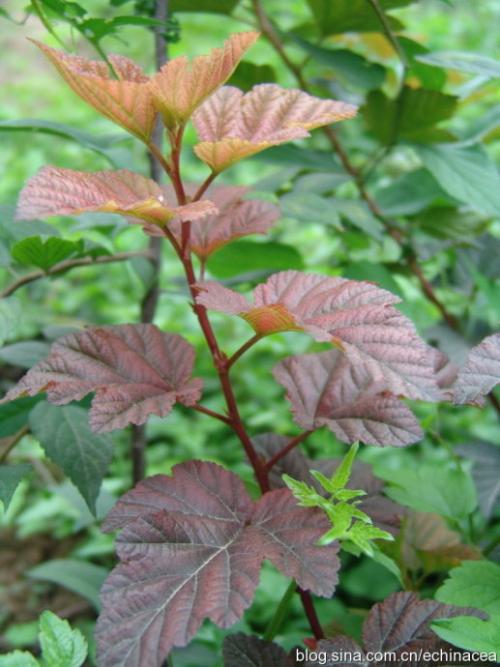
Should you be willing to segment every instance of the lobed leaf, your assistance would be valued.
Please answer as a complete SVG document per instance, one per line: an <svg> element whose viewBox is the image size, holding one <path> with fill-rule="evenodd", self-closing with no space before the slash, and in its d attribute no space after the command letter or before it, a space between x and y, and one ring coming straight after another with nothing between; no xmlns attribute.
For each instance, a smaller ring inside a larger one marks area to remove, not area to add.
<svg viewBox="0 0 500 667"><path fill-rule="evenodd" d="M222 48L213 49L209 54L196 57L190 63L185 56L175 58L166 63L156 75L152 78L149 86L155 107L161 114L167 128L172 129L184 125L199 105L206 99L230 77L246 51L256 40L260 34L256 32L234 33L224 44Z"/></svg>
<svg viewBox="0 0 500 667"><path fill-rule="evenodd" d="M435 352L419 338L412 323L393 306L400 299L372 283L291 271L285 271L272 275L266 283L256 286L253 295L253 306L240 294L212 282L200 283L197 302L210 309L243 317L260 336L285 331L305 331L319 341L331 342L344 351L354 365L365 368L374 381L384 381L386 389L397 395L415 399L436 400L442 396L435 379Z"/></svg>
<svg viewBox="0 0 500 667"><path fill-rule="evenodd" d="M143 424L151 413L163 417L168 415L176 401L190 406L198 400L201 392L201 379L190 379L194 361L194 349L180 336L161 332L157 327L151 324L137 324L106 327L90 329L64 336L53 344L49 357L35 365L1 401L6 402L22 396L30 396L46 391L50 402L60 405L83 398L88 393L95 392L90 413L90 425L95 432L103 432L125 427L128 423Z"/></svg>
<svg viewBox="0 0 500 667"><path fill-rule="evenodd" d="M195 219L215 212L216 208L212 203L205 200L178 207L169 206L163 188L152 180L127 170L107 171L89 173L51 167L43 167L35 176L30 179L20 194L16 216L17 220L23 220L54 215L76 215L83 212L104 212L120 214L149 225L161 227L176 216L182 219Z"/></svg>
<svg viewBox="0 0 500 667"><path fill-rule="evenodd" d="M235 634L229 635L224 639L223 648L224 667L293 667L295 663L282 648L273 642L263 640L255 636L249 635L240 632Z"/></svg>
<svg viewBox="0 0 500 667"><path fill-rule="evenodd" d="M295 578L300 586L323 596L332 595L337 579L337 547L319 547L314 545L328 526L328 520L318 510L299 508L286 488L269 492L255 503L249 498L241 479L212 462L191 461L174 466L172 477L158 475L142 482L116 504L105 523L105 529L125 526L118 540L118 553L122 563L111 573L102 590L103 612L98 621L97 634L102 667L160 666L171 648L187 644L206 617L222 627L228 627L240 618L253 599L262 560L268 557L284 574Z"/></svg>
<svg viewBox="0 0 500 667"><path fill-rule="evenodd" d="M82 633L77 629L72 629L67 621L58 617L50 611L45 611L40 615L39 632L39 639L42 651L43 664L52 667L80 667L87 656L87 642Z"/></svg>
<svg viewBox="0 0 500 667"><path fill-rule="evenodd" d="M150 140L154 125L156 113L147 83L148 79L137 64L125 57L111 54L109 59L118 78L112 78L108 64L103 61L94 61L78 56L70 55L47 46L35 40L32 40L43 52L56 68L72 90L100 113L119 125L146 143Z"/></svg>
<svg viewBox="0 0 500 667"><path fill-rule="evenodd" d="M285 387L296 422L306 430L327 426L341 441L351 444L359 440L369 444L381 446L403 446L414 443L423 437L419 424L410 409L391 393L383 382L374 382L364 367L351 364L346 356L337 350L320 353L288 357L276 366L273 373L277 381Z"/></svg>
<svg viewBox="0 0 500 667"><path fill-rule="evenodd" d="M246 94L238 89L230 86L223 87L208 99L194 114L193 121L201 141L194 149L198 157L209 165L214 172L218 173L245 157L255 154L269 147L297 139L309 136L308 130L354 117L356 113L356 107L346 103L330 100L322 100L297 89L284 89L275 84L259 84Z"/></svg>
<svg viewBox="0 0 500 667"><path fill-rule="evenodd" d="M330 653L347 650L352 650L358 653L394 652L396 657L407 651L437 651L448 646L427 626L435 619L463 616L477 616L481 614L474 609L457 607L430 600L420 600L415 593L398 592L391 595L382 602L373 606L364 622L362 632L363 650L348 637L340 636L333 639L322 640L318 645L318 650ZM364 667L375 667L379 662L362 661ZM402 661L393 664L404 665Z"/></svg>
<svg viewBox="0 0 500 667"><path fill-rule="evenodd" d="M500 381L500 332L487 337L478 345L471 349L465 366L459 370L453 389L454 402L458 404L468 403L478 405L484 404L484 398Z"/></svg>
<svg viewBox="0 0 500 667"><path fill-rule="evenodd" d="M242 197L248 192L248 188L233 186L210 187L207 191L207 195L218 211L201 219L193 221L191 228L190 245L191 249L200 259L204 260L217 250L236 239L253 234L265 234L279 217L279 209L271 203L259 200L243 200ZM180 221L174 220L169 227L180 243L182 226Z"/></svg>

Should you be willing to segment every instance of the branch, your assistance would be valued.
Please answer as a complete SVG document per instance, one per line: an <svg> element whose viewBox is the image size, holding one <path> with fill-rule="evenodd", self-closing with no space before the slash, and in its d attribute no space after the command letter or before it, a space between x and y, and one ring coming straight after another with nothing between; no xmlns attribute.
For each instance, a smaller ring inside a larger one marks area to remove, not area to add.
<svg viewBox="0 0 500 667"><path fill-rule="evenodd" d="M4 298L9 296L17 290L25 285L45 277L49 277L63 273L73 268L91 266L126 261L135 257L144 257L152 260L152 255L148 252L138 252L126 252L108 256L104 255L96 258L88 257L78 258L65 260L56 264L46 271L40 270L25 274L5 288L0 294L0 298Z"/></svg>
<svg viewBox="0 0 500 667"><path fill-rule="evenodd" d="M153 275L151 285L143 297L141 304L140 322L149 323L154 320L159 297L159 280L160 276L162 237L151 237L149 241L149 251L152 257L153 269ZM170 168L161 151L163 132L163 125L158 117L149 147L150 177L159 184L161 182L163 170L170 174ZM132 474L134 486L145 477L145 460L146 434L145 425L132 425ZM167 62L167 45L160 26L156 25L154 29L155 63L157 71ZM168 16L168 0L156 0L154 18L166 24Z"/></svg>
<svg viewBox="0 0 500 667"><path fill-rule="evenodd" d="M29 431L28 426L24 426L13 436L9 439L4 449L0 455L0 464L5 462L9 454L12 450Z"/></svg>
<svg viewBox="0 0 500 667"><path fill-rule="evenodd" d="M311 430L308 430L292 438L288 444L274 455L273 457L266 462L266 468L268 473L276 463L287 454L311 435L315 431Z"/></svg>
<svg viewBox="0 0 500 667"><path fill-rule="evenodd" d="M409 64L405 54L397 38L392 30L385 14L379 3L379 0L368 0L368 1L382 26L383 32L393 47L405 69L408 69Z"/></svg>
<svg viewBox="0 0 500 667"><path fill-rule="evenodd" d="M254 345L262 338L262 334L255 334L245 343L228 359L227 364L228 369L249 349Z"/></svg>
<svg viewBox="0 0 500 667"><path fill-rule="evenodd" d="M199 404L196 404L190 407L199 412L207 415L211 417L219 420L228 425L232 424L231 423L230 419L226 416L220 413L214 411Z"/></svg>

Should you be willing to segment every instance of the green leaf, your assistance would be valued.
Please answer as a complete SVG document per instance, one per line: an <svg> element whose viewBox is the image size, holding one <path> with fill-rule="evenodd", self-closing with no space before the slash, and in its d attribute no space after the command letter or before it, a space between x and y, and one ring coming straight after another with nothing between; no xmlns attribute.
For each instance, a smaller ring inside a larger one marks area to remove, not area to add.
<svg viewBox="0 0 500 667"><path fill-rule="evenodd" d="M435 597L441 602L461 606L469 606L478 608L492 615L500 615L500 565L489 561L466 561L458 567L452 569L448 578L438 590Z"/></svg>
<svg viewBox="0 0 500 667"><path fill-rule="evenodd" d="M422 168L406 173L392 181L392 183L376 192L376 200L383 212L389 217L413 215L425 209L432 203L447 196L434 177L425 169Z"/></svg>
<svg viewBox="0 0 500 667"><path fill-rule="evenodd" d="M234 276L260 270L271 272L290 269L296 269L300 270L304 268L302 257L298 251L292 246L275 242L259 243L245 240L235 242L222 248L213 254L208 261L208 267L212 275L220 279L230 278Z"/></svg>
<svg viewBox="0 0 500 667"><path fill-rule="evenodd" d="M495 165L481 146L476 145L442 144L438 145L415 147L424 165L432 174L441 186L448 194L472 208L488 215L500 215L500 176Z"/></svg>
<svg viewBox="0 0 500 667"><path fill-rule="evenodd" d="M33 655L25 651L16 650L5 655L0 657L0 667L40 667L40 663L35 659Z"/></svg>
<svg viewBox="0 0 500 667"><path fill-rule="evenodd" d="M291 218L308 223L319 223L334 227L339 230L343 229L338 213L332 209L331 200L330 200L312 192L298 192L294 191L284 195L280 200L280 206L283 216Z"/></svg>
<svg viewBox="0 0 500 667"><path fill-rule="evenodd" d="M364 232L371 237L378 241L382 241L386 236L384 228L381 222L374 217L364 202L356 200L338 199L329 200L331 209L341 215L344 220Z"/></svg>
<svg viewBox="0 0 500 667"><path fill-rule="evenodd" d="M396 294L403 298L403 293L400 286L394 278L392 272L383 265L366 262L353 262L348 265L342 274L343 277L362 281L370 281Z"/></svg>
<svg viewBox="0 0 500 667"><path fill-rule="evenodd" d="M370 90L381 87L384 83L386 71L384 67L376 63L372 63L362 56L346 49L331 49L317 46L295 35L290 35L291 39L297 44L317 62L332 70L338 78L342 81L344 85L365 90Z"/></svg>
<svg viewBox="0 0 500 667"><path fill-rule="evenodd" d="M20 398L7 404L0 405L0 438L5 438L18 432L21 428L27 424L29 414L33 408L39 401L40 396L30 397Z"/></svg>
<svg viewBox="0 0 500 667"><path fill-rule="evenodd" d="M330 480L331 488L334 489L330 492L334 493L337 491L346 487L350 478L353 464L359 448L359 443L353 443L339 465L335 470Z"/></svg>
<svg viewBox="0 0 500 667"><path fill-rule="evenodd" d="M248 91L254 86L263 83L276 82L276 74L273 68L269 65L258 65L244 61L238 64L239 65L227 83L227 85L231 85L240 88L241 90Z"/></svg>
<svg viewBox="0 0 500 667"><path fill-rule="evenodd" d="M414 225L419 227L419 229L430 236L441 239L450 240L458 243L471 241L476 236L484 232L489 225L490 220L479 214L472 212L462 212L454 208L446 207L433 207L424 211L414 219Z"/></svg>
<svg viewBox="0 0 500 667"><path fill-rule="evenodd" d="M47 456L59 466L75 485L82 495L91 511L95 514L95 502L99 492L102 480L106 473L112 456L113 447L111 439L107 436L97 435L89 430L87 412L78 406L54 406L44 402L37 405L31 413L29 418L29 422L32 433L39 441Z"/></svg>
<svg viewBox="0 0 500 667"><path fill-rule="evenodd" d="M35 266L45 271L62 261L73 255L80 253L83 248L82 240L77 242L66 240L56 237L50 237L44 240L39 236L32 236L19 241L12 247L11 252L13 258L18 262L27 266Z"/></svg>
<svg viewBox="0 0 500 667"><path fill-rule="evenodd" d="M256 161L262 161L287 167L296 166L305 169L316 171L326 172L342 176L346 179L350 178L331 151L322 151L304 148L289 144L270 148L249 159Z"/></svg>
<svg viewBox="0 0 500 667"><path fill-rule="evenodd" d="M435 90L441 90L447 82L447 74L443 70L419 61L416 56L428 54L429 50L421 44L404 36L398 35L398 42L410 64L406 78L409 79L413 77L419 79L424 88Z"/></svg>
<svg viewBox="0 0 500 667"><path fill-rule="evenodd" d="M483 621L478 618L467 616L461 616L449 619L441 619L433 622L430 627L436 634L444 640L460 648L470 651L474 651L490 653L490 659L495 663L500 652L500 616L494 618L489 621Z"/></svg>
<svg viewBox="0 0 500 667"><path fill-rule="evenodd" d="M197 0L194 4L192 0L170 0L169 5L169 10L174 13L179 12L215 13L220 14L230 14L238 4L240 0Z"/></svg>
<svg viewBox="0 0 500 667"><path fill-rule="evenodd" d="M11 500L18 485L21 481L32 469L31 464L21 463L23 464L1 465L0 468L0 499L3 503L5 512L7 510Z"/></svg>
<svg viewBox="0 0 500 667"><path fill-rule="evenodd" d="M382 91L374 91L369 94L366 103L362 109L363 116L370 132L384 145L391 145L400 137L405 139L426 140L434 135L428 133L435 125L453 116L457 106L457 97L436 91L405 86L397 99L388 98Z"/></svg>
<svg viewBox="0 0 500 667"><path fill-rule="evenodd" d="M80 631L76 629L72 629L67 621L59 618L50 611L44 611L40 618L40 626L39 639L42 651L42 658L44 667L80 667L84 661L87 655L87 643L84 637Z"/></svg>
<svg viewBox="0 0 500 667"><path fill-rule="evenodd" d="M24 342L15 343L0 348L0 359L6 363L24 368L30 368L42 359L48 355L50 348L49 344L39 341L22 341Z"/></svg>
<svg viewBox="0 0 500 667"><path fill-rule="evenodd" d="M100 609L99 591L108 572L105 568L89 563L72 559L56 559L47 561L30 569L27 574L30 578L43 581L48 581L62 586L86 599L94 606L96 610Z"/></svg>
<svg viewBox="0 0 500 667"><path fill-rule="evenodd" d="M381 23L373 9L367 0L307 0L310 8L314 16L320 32L324 35L336 34L348 32L363 32L382 31ZM411 4L415 0L380 0L381 8L386 11ZM387 17L392 28L399 28L403 25L393 17Z"/></svg>
<svg viewBox="0 0 500 667"><path fill-rule="evenodd" d="M73 141L84 147L104 156L114 167L126 167L130 166L130 159L129 152L121 148L117 148L116 144L120 143L130 138L126 133L120 134L95 136L67 125L60 123L36 119L21 119L17 120L0 120L0 131L6 131L29 132L33 134L38 132L56 136Z"/></svg>
<svg viewBox="0 0 500 667"><path fill-rule="evenodd" d="M490 617L488 621L483 621L477 618L463 617L436 621L432 626L433 630L442 638L462 648L473 651L500 651L500 565L487 561L467 561L450 571L450 576L438 590L435 597L439 601L460 606L473 607L485 611Z"/></svg>
<svg viewBox="0 0 500 667"><path fill-rule="evenodd" d="M451 519L460 520L468 516L477 506L477 500L474 484L471 475L460 469L451 470L443 467L425 465L411 469L376 469L376 475L386 480L390 486L385 489L386 494L394 500L399 503L421 512L434 512Z"/></svg>
<svg viewBox="0 0 500 667"><path fill-rule="evenodd" d="M419 55L415 58L421 62L426 64L445 69L457 70L468 73L484 76L491 78L500 78L500 61L475 53L455 51L443 51Z"/></svg>
<svg viewBox="0 0 500 667"><path fill-rule="evenodd" d="M1 347L4 343L15 331L21 315L21 307L19 301L14 297L10 297L0 300L0 345Z"/></svg>

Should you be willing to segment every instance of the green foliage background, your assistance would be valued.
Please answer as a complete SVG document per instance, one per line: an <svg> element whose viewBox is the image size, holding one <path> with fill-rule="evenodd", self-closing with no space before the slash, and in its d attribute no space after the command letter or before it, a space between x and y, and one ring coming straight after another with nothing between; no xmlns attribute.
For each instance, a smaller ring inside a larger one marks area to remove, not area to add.
<svg viewBox="0 0 500 667"><path fill-rule="evenodd" d="M272 150L232 168L223 178L224 182L250 185L260 197L281 203L283 217L268 237L272 244L266 251L265 239L238 242L217 254L210 265L213 275L241 288L279 268L302 268L321 273L375 281L403 298L402 310L412 318L421 334L457 360L463 359L467 349L494 330L500 320L500 180L495 164L500 158L499 68L488 75L433 67L412 59L418 42L431 52L447 50L474 52L488 58L500 59L500 6L496 0L423 0L403 3L392 15L406 26L401 44L411 64L404 99L398 107L393 103L401 65L379 32L331 35L327 18L320 23L327 37L321 44L311 7L319 16L328 3L321 0L264 0L265 9L279 27L293 62L305 62L304 73L317 95L345 98L363 107L358 117L338 129L353 163L365 173L367 188L410 240L418 262L442 303L460 324L460 333L446 327L437 308L426 299L400 248L361 201L355 185L334 157L321 131L306 142ZM13 224L13 209L22 184L44 164L90 171L125 165L147 174L145 150L75 97L26 37L33 37L57 46L34 15L21 26L0 18L2 54L0 117L0 285L6 286L28 270L29 254L18 242L33 235L60 236L77 246L82 240L114 253L145 248L147 241L141 230L107 214ZM32 647L36 640L38 615L46 605L58 612L65 603L90 600L73 619L92 643L93 607L102 577L113 562L113 538L103 535L77 490L50 459L51 453L34 428L9 456L9 464L31 464L31 472L14 493L9 509L0 518L0 537L8 552L43 543L39 558L23 563L27 569L45 561L28 586L22 576L0 580L0 630L5 636L1 649ZM460 447L482 443L500 444L499 416L489 403L484 409L420 404L414 406L427 435L421 443L406 450L363 448L361 458L392 483L390 496L417 511L443 516L442 530L453 529L468 548L489 548L491 558L498 559L498 502L486 516L471 477L473 457L460 458ZM48 342L74 327L138 321L141 297L151 278L147 261L137 261L76 269L66 274L33 282L0 305L0 328L13 319L0 353L3 386L46 353ZM153 417L148 424L147 473L168 472L174 463L195 457L219 461L241 475L252 489L254 482L238 441L223 425L178 407L165 422ZM294 431L286 401L269 371L285 355L321 349L304 335L285 334L267 338L240 361L236 383L244 419L253 433ZM345 555L341 583L334 601L318 601L319 615L327 628L358 634L367 607L401 586L395 576L370 559ZM171 252L165 248L156 324L166 330L180 333L198 348L197 373L205 379L205 404L217 410L223 406L183 284L181 271ZM198 55L221 43L232 32L247 29L249 14L243 1L232 16L194 12L175 13L180 29L179 41L170 45L170 55ZM232 81L244 89L265 79L294 87L297 82L265 39L259 40ZM101 518L116 496L130 487L129 433L113 435L114 455L96 506ZM233 630L263 631L288 584L270 568L264 571L253 610ZM152 34L143 26L126 26L100 42L105 51L128 55L152 72ZM218 665L222 631L207 623L191 646L174 654L175 666ZM288 649L310 633L296 600L277 640ZM223 348L233 350L248 337L248 328L240 320L214 315ZM419 568L407 570L407 585L432 596L447 570ZM312 457L336 457L346 450L329 432L318 431L305 446ZM9 436L23 425L33 402L13 414L2 407L0 437ZM114 8L105 0L84 3L90 16L107 17L133 13L133 2ZM188 149L183 156L183 172L188 181L205 178L205 169ZM80 53L95 56L87 41L56 22L57 32ZM88 565L88 588L78 590L75 560ZM16 21L23 18L21 3L11 0L4 8ZM75 596L61 601L54 581L63 581ZM22 599L13 604L13 587L21 585ZM72 409L80 420L88 403ZM194 132L188 131L186 145L194 142Z"/></svg>

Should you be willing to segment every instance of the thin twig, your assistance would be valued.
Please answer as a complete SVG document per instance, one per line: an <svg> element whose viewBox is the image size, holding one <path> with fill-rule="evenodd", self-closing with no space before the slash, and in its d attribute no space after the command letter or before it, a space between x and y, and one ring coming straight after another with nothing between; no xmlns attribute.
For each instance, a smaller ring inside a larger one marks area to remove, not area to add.
<svg viewBox="0 0 500 667"><path fill-rule="evenodd" d="M191 406L192 409L199 412L221 421L229 426L231 422L229 417L198 404Z"/></svg>
<svg viewBox="0 0 500 667"><path fill-rule="evenodd" d="M60 274L74 268L92 266L125 261L137 257L143 257L151 259L150 253L142 251L143 252L126 252L113 255L105 255L94 258L90 257L77 258L65 260L56 264L46 271L41 270L32 272L25 274L9 285L0 293L0 298L8 297L18 289L30 283L43 278Z"/></svg>
<svg viewBox="0 0 500 667"><path fill-rule="evenodd" d="M292 438L288 444L274 455L273 457L266 462L266 467L267 471L270 471L274 465L308 437L313 433L313 430L308 430Z"/></svg>
<svg viewBox="0 0 500 667"><path fill-rule="evenodd" d="M392 30L385 14L379 3L379 0L368 0L368 1L382 26L383 32L393 47L402 63L404 68L407 69L409 65L406 55Z"/></svg>
<svg viewBox="0 0 500 667"><path fill-rule="evenodd" d="M198 189L193 198L193 201L199 201L203 195L213 181L218 175L216 172L211 172L210 174Z"/></svg>
<svg viewBox="0 0 500 667"><path fill-rule="evenodd" d="M28 426L24 426L9 440L0 455L0 464L5 462L9 454L12 450L29 431Z"/></svg>
<svg viewBox="0 0 500 667"><path fill-rule="evenodd" d="M151 284L141 302L140 322L149 323L154 320L160 292L159 287L162 241L162 237L151 237L149 243L149 251L152 257L153 273ZM132 425L131 451L132 455L132 476L134 485L145 477L145 461L146 431L144 425ZM161 151L163 132L163 126L159 118L157 119L149 147L150 176L157 183L161 182L163 170L169 173L169 166ZM157 24L154 28L155 62L156 69L159 70L167 62L167 44L161 27ZM155 0L155 19L166 23L168 16L168 0Z"/></svg>
<svg viewBox="0 0 500 667"><path fill-rule="evenodd" d="M248 350L254 345L262 338L262 334L256 334L248 340L228 359L227 364L228 369Z"/></svg>

